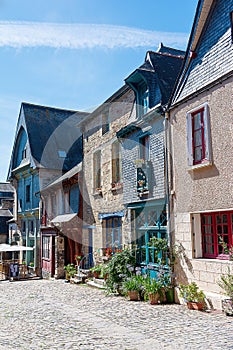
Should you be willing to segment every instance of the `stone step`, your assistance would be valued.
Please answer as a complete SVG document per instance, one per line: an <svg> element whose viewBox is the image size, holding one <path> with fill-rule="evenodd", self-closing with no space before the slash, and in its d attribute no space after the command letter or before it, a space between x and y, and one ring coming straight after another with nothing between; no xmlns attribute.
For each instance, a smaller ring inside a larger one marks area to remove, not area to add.
<svg viewBox="0 0 233 350"><path fill-rule="evenodd" d="M90 280L85 283L88 285L88 286L97 288L102 289L106 289L106 281L105 283L104 279L101 279L93 278L93 280Z"/></svg>

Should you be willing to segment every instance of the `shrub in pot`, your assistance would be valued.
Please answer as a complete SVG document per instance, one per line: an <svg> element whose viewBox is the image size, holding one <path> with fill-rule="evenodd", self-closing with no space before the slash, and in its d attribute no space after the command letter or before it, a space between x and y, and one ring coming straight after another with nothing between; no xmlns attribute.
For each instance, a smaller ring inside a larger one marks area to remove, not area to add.
<svg viewBox="0 0 233 350"><path fill-rule="evenodd" d="M205 295L203 291L201 290L199 290L199 288L195 282L193 282L187 285L181 284L180 287L180 295L184 300L186 302L187 306L189 309L200 310L200 311L204 309L205 303Z"/></svg>
<svg viewBox="0 0 233 350"><path fill-rule="evenodd" d="M96 278L99 278L102 272L103 267L102 264L100 264L95 266L91 268L90 267L90 271L94 274L92 275Z"/></svg>
<svg viewBox="0 0 233 350"><path fill-rule="evenodd" d="M77 272L75 267L73 263L69 264L67 264L64 268L64 269L66 272L66 280L69 281L72 276L73 278L76 273Z"/></svg>
<svg viewBox="0 0 233 350"><path fill-rule="evenodd" d="M116 292L121 295L124 294L123 285L123 283L127 278L132 276L132 272L133 272L136 265L136 261L130 250L126 249L125 250L115 253L115 254L112 258L107 265L108 277L107 275L106 284L108 293L116 293Z"/></svg>
<svg viewBox="0 0 233 350"><path fill-rule="evenodd" d="M151 305L158 304L159 300L160 302L162 297L163 299L163 287L164 289L163 283L159 280L147 278L145 285L145 294L146 296L149 300Z"/></svg>
<svg viewBox="0 0 233 350"><path fill-rule="evenodd" d="M141 290L142 286L142 281L141 276L136 275L132 275L132 276L127 278L123 283L122 285L123 289L124 292L128 294L130 300L136 301L139 300L139 294Z"/></svg>

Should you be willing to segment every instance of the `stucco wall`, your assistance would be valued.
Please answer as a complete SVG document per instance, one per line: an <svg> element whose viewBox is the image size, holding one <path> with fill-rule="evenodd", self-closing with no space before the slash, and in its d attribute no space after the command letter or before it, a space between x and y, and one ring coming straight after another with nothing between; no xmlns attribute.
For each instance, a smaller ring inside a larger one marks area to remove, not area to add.
<svg viewBox="0 0 233 350"><path fill-rule="evenodd" d="M174 200L174 228L176 244L180 249L180 253L177 258L175 268L177 283L185 283L193 281L197 282L200 288L202 288L211 301L214 307L221 309L221 304L222 292L217 284L218 279L222 273L226 273L229 265L233 272L233 262L229 261L222 261L215 259L203 259L201 245L201 229L198 225L199 215L191 213L197 212L227 209L233 208L233 180L232 176L233 166L233 143L232 139L233 131L233 104L232 100L233 82L232 78L202 94L179 107L177 107L171 111L171 127L173 148L172 154L174 173L173 202ZM197 107L206 101L209 105L212 153L213 162L210 166L192 170L192 166L188 166L187 156L186 125L186 113L192 109Z"/></svg>
<svg viewBox="0 0 233 350"><path fill-rule="evenodd" d="M175 195L176 211L181 213L186 212L233 208L233 181L232 177L233 167L233 144L232 140L233 130L233 103L232 99L233 83L232 78L227 81L194 99L182 106L171 111L171 123L173 138L173 150L172 154L174 171L174 184ZM187 161L187 143L186 138L187 134L186 125L186 113L190 110L199 106L206 101L209 106L213 164L209 167L198 169L192 171Z"/></svg>

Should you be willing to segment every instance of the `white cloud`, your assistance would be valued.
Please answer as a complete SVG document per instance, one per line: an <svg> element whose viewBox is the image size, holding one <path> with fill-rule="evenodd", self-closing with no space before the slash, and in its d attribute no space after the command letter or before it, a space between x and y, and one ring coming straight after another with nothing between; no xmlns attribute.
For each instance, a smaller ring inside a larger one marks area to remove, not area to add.
<svg viewBox="0 0 233 350"><path fill-rule="evenodd" d="M108 25L88 24L71 24L28 22L18 22L0 21L0 47L6 46L15 48L43 46L57 48L63 48L76 49L100 47L107 48L127 48L146 47L150 46L154 47L162 42L166 45L184 49L186 46L188 35L184 33L179 33L151 31L128 27Z"/></svg>

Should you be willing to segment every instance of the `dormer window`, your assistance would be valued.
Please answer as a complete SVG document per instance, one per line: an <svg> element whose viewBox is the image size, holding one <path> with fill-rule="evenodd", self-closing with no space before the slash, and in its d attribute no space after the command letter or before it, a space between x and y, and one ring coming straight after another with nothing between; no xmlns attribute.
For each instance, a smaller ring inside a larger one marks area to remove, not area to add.
<svg viewBox="0 0 233 350"><path fill-rule="evenodd" d="M26 185L26 193L25 198L26 196L26 202L30 202L31 195L30 186L31 185Z"/></svg>
<svg viewBox="0 0 233 350"><path fill-rule="evenodd" d="M139 117L144 115L148 112L149 106L149 93L147 85L144 83L143 83L139 85L138 94L138 103Z"/></svg>

